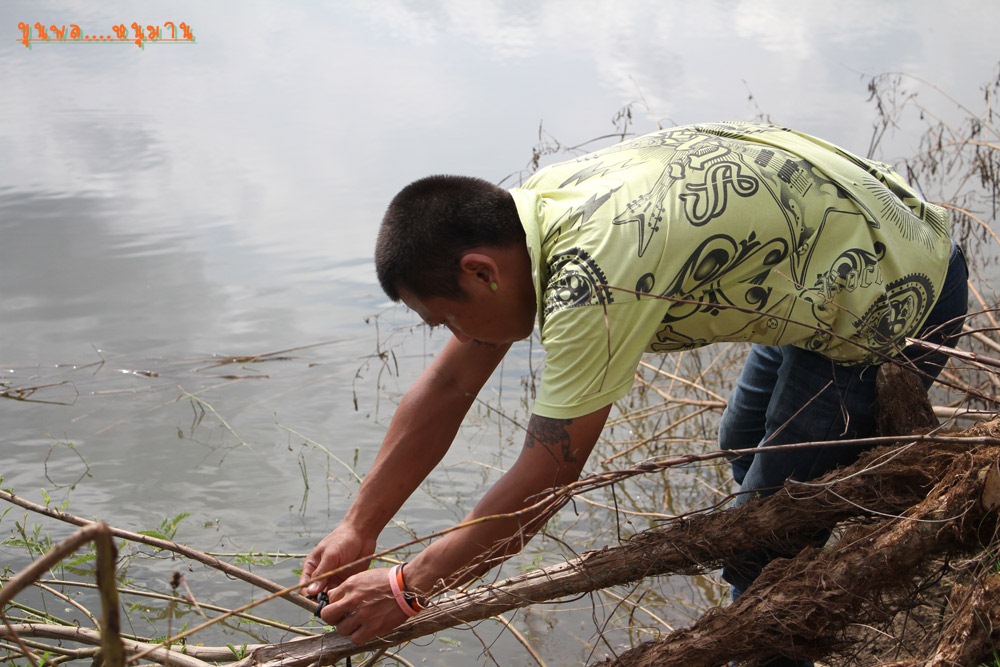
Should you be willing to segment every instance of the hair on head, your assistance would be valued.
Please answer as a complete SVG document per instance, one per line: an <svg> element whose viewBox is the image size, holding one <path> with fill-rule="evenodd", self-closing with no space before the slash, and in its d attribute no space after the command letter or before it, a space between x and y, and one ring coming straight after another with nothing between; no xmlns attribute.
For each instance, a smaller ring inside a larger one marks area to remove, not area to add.
<svg viewBox="0 0 1000 667"><path fill-rule="evenodd" d="M464 295L458 283L459 263L463 254L476 247L503 247L525 240L513 198L508 191L483 179L465 176L435 175L417 180L403 188L391 201L381 223L375 247L376 272L383 290L394 301L400 301L400 289L405 289L420 297L441 297L460 300Z"/></svg>

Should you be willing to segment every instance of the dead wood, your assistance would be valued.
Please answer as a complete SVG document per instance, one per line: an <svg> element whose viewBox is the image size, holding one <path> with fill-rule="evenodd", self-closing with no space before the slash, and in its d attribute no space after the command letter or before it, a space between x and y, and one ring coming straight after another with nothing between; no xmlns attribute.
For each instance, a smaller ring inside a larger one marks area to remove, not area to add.
<svg viewBox="0 0 1000 667"><path fill-rule="evenodd" d="M993 575L971 585L958 585L951 597L954 611L950 620L945 626L938 643L927 651L927 658L911 659L884 664L880 667L949 667L981 664L996 655L996 647L1000 641L1000 576Z"/></svg>
<svg viewBox="0 0 1000 667"><path fill-rule="evenodd" d="M885 612L882 601L909 587L928 561L943 553L954 554L981 547L981 531L989 525L979 502L983 482L979 473L993 465L1000 450L992 446L959 457L924 500L903 515L848 531L835 547L822 551L807 549L794 559L775 560L740 599L727 608L710 611L694 625L657 642L642 645L605 664L620 667L675 665L711 667L739 657L749 662L778 654L804 659L819 659L845 641L847 627L853 623L884 620Z"/></svg>
<svg viewBox="0 0 1000 667"><path fill-rule="evenodd" d="M236 579L240 579L271 593L281 593L283 598L311 612L315 607L315 603L281 585L208 554L175 542L110 526L108 528L112 536L175 553L220 571ZM86 526L93 524L90 520L23 499L8 490L0 489L0 499L38 514L62 521L71 525ZM8 583L0 597L0 606L14 596L15 592ZM35 564L36 573L25 576L26 586L45 570L38 570Z"/></svg>
<svg viewBox="0 0 1000 667"><path fill-rule="evenodd" d="M223 662L232 657L232 651L228 648L217 649L183 646L173 650L160 644L139 641L132 639L122 638L123 651L130 657L140 654L146 655L146 659L168 667L211 667L214 663ZM39 623L19 623L0 626L0 637L13 640L22 637L45 638L93 646L100 646L106 641L101 631L77 626ZM102 659L94 661L93 665L103 665Z"/></svg>
<svg viewBox="0 0 1000 667"><path fill-rule="evenodd" d="M940 425L919 375L913 370L900 364L887 363L880 366L876 379L876 404L877 426L879 433L883 435L901 435L925 432Z"/></svg>
<svg viewBox="0 0 1000 667"><path fill-rule="evenodd" d="M259 648L238 665L259 666L328 665L353 654L391 646L456 625L478 621L516 608L639 581L652 575L704 573L718 568L723 561L750 549L763 546L796 552L808 543L801 534L831 528L845 521L869 523L876 517L901 514L920 501L943 476L957 456L963 460L969 445L953 438L947 442L928 441L872 451L850 469L833 473L810 484L790 484L783 492L739 508L701 512L672 520L657 529L641 533L619 546L591 552L569 562L447 597L382 638L358 646L334 633ZM701 635L701 642L713 643L712 634ZM661 664L713 664L693 661Z"/></svg>

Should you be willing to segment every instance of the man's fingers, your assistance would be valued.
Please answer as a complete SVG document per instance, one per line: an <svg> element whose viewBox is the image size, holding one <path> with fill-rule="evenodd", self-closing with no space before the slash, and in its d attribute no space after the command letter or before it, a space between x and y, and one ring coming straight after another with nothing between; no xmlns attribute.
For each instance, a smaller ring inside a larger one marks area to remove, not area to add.
<svg viewBox="0 0 1000 667"><path fill-rule="evenodd" d="M340 568L340 558L335 555L322 554L314 560L310 557L303 563L303 572L300 581L300 585L307 595L316 595L320 592L329 589L342 582L344 578L343 573L331 578L328 574Z"/></svg>
<svg viewBox="0 0 1000 667"><path fill-rule="evenodd" d="M307 560L303 565L303 570L299 582L299 586L305 595L310 596L315 595L323 589L322 581L312 582L314 572L319 571L313 566L311 561Z"/></svg>
<svg viewBox="0 0 1000 667"><path fill-rule="evenodd" d="M316 571L317 566L322 559L321 555L316 553L317 549L315 549L303 560L302 571L300 578L300 586L304 586Z"/></svg>
<svg viewBox="0 0 1000 667"><path fill-rule="evenodd" d="M306 585L304 589L307 595L313 596L324 590L324 581L314 581L310 583L302 582L302 584Z"/></svg>

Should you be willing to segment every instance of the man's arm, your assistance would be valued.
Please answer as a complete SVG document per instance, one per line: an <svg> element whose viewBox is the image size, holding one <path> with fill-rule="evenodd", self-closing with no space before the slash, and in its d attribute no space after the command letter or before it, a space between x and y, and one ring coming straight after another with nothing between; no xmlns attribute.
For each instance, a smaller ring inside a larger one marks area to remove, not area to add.
<svg viewBox="0 0 1000 667"><path fill-rule="evenodd" d="M523 450L512 468L491 488L462 523L469 524L438 539L405 566L406 590L413 592L440 591L439 581L450 588L478 576L521 549L550 516L543 508L524 512L542 492L577 480L603 428L610 410L610 405L577 419L553 419L532 415ZM361 643L396 626L406 618L391 593L386 569L373 569L355 575L334 590L322 615L325 621L356 643Z"/></svg>
<svg viewBox="0 0 1000 667"><path fill-rule="evenodd" d="M380 532L448 450L464 417L481 389L506 353L509 345L494 348L472 342L462 343L453 337L406 393L393 417L373 466L363 480L357 496L340 524L316 546L304 562L301 580L306 595L313 595L341 583L350 575L366 569ZM314 577L334 570L357 560L361 562L333 576L305 585Z"/></svg>
<svg viewBox="0 0 1000 667"><path fill-rule="evenodd" d="M434 542L406 566L406 585L417 591L432 591L441 580L449 589L481 575L507 558L519 552L530 538L542 528L549 515L541 508L506 518L496 518L474 523L486 517L498 517L521 512L547 491L578 480L585 464L605 424L611 406L576 419L554 419L533 415L530 419L523 450L514 464L488 491L463 522L474 524L449 534ZM483 555L488 555L490 560L483 562Z"/></svg>

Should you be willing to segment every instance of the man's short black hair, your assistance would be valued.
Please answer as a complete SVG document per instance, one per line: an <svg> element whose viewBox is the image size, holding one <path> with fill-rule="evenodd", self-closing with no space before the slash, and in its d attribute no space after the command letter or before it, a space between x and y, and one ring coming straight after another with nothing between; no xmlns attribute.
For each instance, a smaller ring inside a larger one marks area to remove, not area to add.
<svg viewBox="0 0 1000 667"><path fill-rule="evenodd" d="M465 252L476 247L502 247L524 242L525 237L512 196L507 190L482 179L464 176L436 175L417 180L403 188L392 200L383 218L376 243L375 260L377 275L383 290L394 301L399 301L401 288L421 297L465 298L458 281L460 259Z"/></svg>

